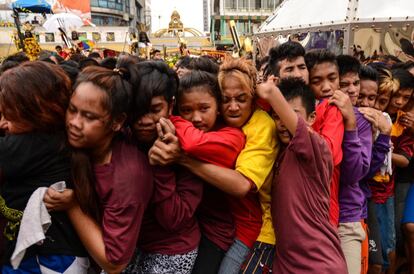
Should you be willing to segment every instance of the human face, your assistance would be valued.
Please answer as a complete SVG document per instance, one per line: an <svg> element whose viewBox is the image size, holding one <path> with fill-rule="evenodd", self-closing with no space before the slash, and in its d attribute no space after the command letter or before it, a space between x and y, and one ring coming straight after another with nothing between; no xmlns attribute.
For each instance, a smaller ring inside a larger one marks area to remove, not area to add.
<svg viewBox="0 0 414 274"><path fill-rule="evenodd" d="M251 115L253 110L253 97L250 91L248 90L240 84L237 78L233 77L227 77L224 81L222 90L223 100L221 108L221 112L225 121L229 126L236 127L240 128L247 122Z"/></svg>
<svg viewBox="0 0 414 274"><path fill-rule="evenodd" d="M69 144L74 147L79 148L99 149L112 140L114 133L112 129L112 122L109 111L105 108L103 103L107 95L104 90L89 82L85 82L78 85L71 98L66 114L66 125Z"/></svg>
<svg viewBox="0 0 414 274"><path fill-rule="evenodd" d="M284 79L290 77L294 77L303 79L303 81L307 84L309 84L309 73L303 56L300 56L292 60L285 59L279 62L278 66L280 67L279 71L279 75L280 79Z"/></svg>
<svg viewBox="0 0 414 274"><path fill-rule="evenodd" d="M133 128L136 137L139 142L145 144L151 144L157 139L158 135L156 125L159 122L160 118L168 118L170 115L173 108L169 105L164 96L154 96L151 101L150 112L141 117L134 123Z"/></svg>
<svg viewBox="0 0 414 274"><path fill-rule="evenodd" d="M205 132L209 131L214 127L218 113L218 108L216 99L212 96L207 87L197 87L189 90L184 93L181 98L178 107L180 115L186 120L192 122L195 127Z"/></svg>
<svg viewBox="0 0 414 274"><path fill-rule="evenodd" d="M378 95L375 102L374 107L374 108L379 110L383 112L384 112L389 104L390 100L390 96L386 94L381 94L383 95Z"/></svg>
<svg viewBox="0 0 414 274"><path fill-rule="evenodd" d="M387 112L391 115L391 114L395 114L401 109L405 107L405 106L409 101L412 95L413 91L413 89L407 88L405 89L401 89L393 95L392 96L390 100L389 104L387 108Z"/></svg>
<svg viewBox="0 0 414 274"><path fill-rule="evenodd" d="M300 97L296 97L288 101L288 103L295 113L297 113L309 126L313 124L315 118L315 114L314 112L308 115ZM280 118L275 114L273 115L275 120L277 131L278 136L281 142L286 145L291 141L292 137L292 135L288 130Z"/></svg>
<svg viewBox="0 0 414 274"><path fill-rule="evenodd" d="M331 97L335 91L339 89L339 74L337 66L335 64L328 62L323 62L325 63L318 64L313 67L310 72L310 87L314 94L317 99L327 99Z"/></svg>
<svg viewBox="0 0 414 274"><path fill-rule="evenodd" d="M357 101L357 106L360 107L374 107L377 96L378 89L378 85L376 81L368 80L361 80L360 83L360 90L359 95Z"/></svg>
<svg viewBox="0 0 414 274"><path fill-rule="evenodd" d="M355 106L357 102L359 96L360 88L360 79L358 73L349 72L347 73L346 73L340 77L340 90L347 94L350 98L352 105Z"/></svg>
<svg viewBox="0 0 414 274"><path fill-rule="evenodd" d="M162 58L161 53L160 52L156 52L154 55L153 59L156 60L161 60Z"/></svg>

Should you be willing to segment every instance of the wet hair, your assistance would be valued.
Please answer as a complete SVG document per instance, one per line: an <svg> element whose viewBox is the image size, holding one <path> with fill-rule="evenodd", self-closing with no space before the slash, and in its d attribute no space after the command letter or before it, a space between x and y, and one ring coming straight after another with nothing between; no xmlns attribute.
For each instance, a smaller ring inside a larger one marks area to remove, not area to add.
<svg viewBox="0 0 414 274"><path fill-rule="evenodd" d="M79 69L82 70L86 68L86 67L93 66L99 66L99 63L94 59L89 57L84 59L83 59L79 61Z"/></svg>
<svg viewBox="0 0 414 274"><path fill-rule="evenodd" d="M177 105L179 105L181 101L183 94L188 93L195 88L201 88L205 87L210 95L214 97L216 101L218 106L220 106L222 98L221 92L217 80L217 76L208 72L199 70L195 70L185 75L181 78L177 95Z"/></svg>
<svg viewBox="0 0 414 274"><path fill-rule="evenodd" d="M322 50L317 50L311 51L305 54L305 61L309 72L312 70L315 65L318 65L324 63L330 63L335 65L338 69L339 71L338 65L335 54L330 51L325 49L320 49Z"/></svg>
<svg viewBox="0 0 414 274"><path fill-rule="evenodd" d="M310 89L308 85L306 85L303 79L295 77L289 77L285 79L282 79L278 85L279 88L287 101L297 98L301 98L302 104L306 111L306 114L309 115L315 111L315 97L313 93Z"/></svg>
<svg viewBox="0 0 414 274"><path fill-rule="evenodd" d="M404 69L396 69L392 70L392 76L399 81L399 89L413 89L414 87L414 76L406 70Z"/></svg>
<svg viewBox="0 0 414 274"><path fill-rule="evenodd" d="M191 70L199 70L208 72L214 74L218 75L217 74L219 70L219 65L208 58L206 57L200 57L196 58L191 58L189 64L188 68Z"/></svg>
<svg viewBox="0 0 414 274"><path fill-rule="evenodd" d="M369 66L363 65L361 65L359 72L360 81L361 80L368 80L373 81L378 83L378 72L373 68Z"/></svg>
<svg viewBox="0 0 414 274"><path fill-rule="evenodd" d="M338 55L336 58L339 70L339 74L340 76L344 76L345 74L350 73L359 74L360 68L361 68L361 64L359 60L352 56L348 55Z"/></svg>
<svg viewBox="0 0 414 274"><path fill-rule="evenodd" d="M139 118L150 112L151 103L152 97L163 96L168 103L172 102L177 92L179 81L177 74L166 63L157 61L145 61L136 65L137 69L137 77L134 83L135 86L133 94L133 110L130 122L134 123Z"/></svg>
<svg viewBox="0 0 414 274"><path fill-rule="evenodd" d="M280 69L279 62L285 60L291 61L299 57L305 57L305 50L301 44L297 42L292 41L288 41L276 47L270 48L269 54L268 69L265 74L270 75L279 76Z"/></svg>
<svg viewBox="0 0 414 274"><path fill-rule="evenodd" d="M103 101L103 105L109 112L112 119L115 119L123 114L127 114L130 110L130 101L133 85L129 82L134 80L136 76L136 69L132 66L122 66L118 69L114 70L110 70L106 68L95 66L88 66L79 74L74 88L76 89L81 83L91 83L99 88L107 95ZM72 159L71 163L75 194L82 211L99 221L101 217L98 199L95 189L95 178L90 157L85 150L72 148Z"/></svg>
<svg viewBox="0 0 414 274"><path fill-rule="evenodd" d="M243 88L245 88L250 91L250 93L254 98L256 87L256 77L257 73L256 69L251 60L247 60L242 58L237 59L231 58L227 58L219 68L218 79L220 89L223 90L225 86L225 79L229 77L233 77L237 79Z"/></svg>
<svg viewBox="0 0 414 274"><path fill-rule="evenodd" d="M115 68L116 68L117 59L113 57L107 57L103 59L100 64L101 66L112 70Z"/></svg>
<svg viewBox="0 0 414 274"><path fill-rule="evenodd" d="M54 133L65 129L65 113L70 100L71 86L70 79L61 68L57 65L35 60L34 62L25 62L4 72L0 78L0 102L2 113L7 120L18 122L25 128L37 132Z"/></svg>

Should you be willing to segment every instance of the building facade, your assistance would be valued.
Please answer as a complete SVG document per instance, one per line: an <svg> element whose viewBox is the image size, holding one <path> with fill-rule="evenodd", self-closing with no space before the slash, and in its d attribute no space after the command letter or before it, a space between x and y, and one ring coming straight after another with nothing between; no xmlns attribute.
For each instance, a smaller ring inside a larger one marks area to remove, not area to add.
<svg viewBox="0 0 414 274"><path fill-rule="evenodd" d="M136 24L143 23L145 24L145 0L90 0L91 9L92 17L92 21L95 25L100 26L129 26L136 27Z"/></svg>
<svg viewBox="0 0 414 274"><path fill-rule="evenodd" d="M210 28L211 38L215 45L219 46L222 45L228 45L233 43L230 32L229 23L230 20L234 20L239 35L246 37L251 36L256 29L267 19L282 1L280 0L210 0L210 5L211 13Z"/></svg>

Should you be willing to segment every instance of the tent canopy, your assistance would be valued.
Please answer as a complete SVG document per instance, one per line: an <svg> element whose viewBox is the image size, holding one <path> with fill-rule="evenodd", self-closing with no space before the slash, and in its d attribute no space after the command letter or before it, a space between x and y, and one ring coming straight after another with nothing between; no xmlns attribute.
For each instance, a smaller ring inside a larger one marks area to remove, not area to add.
<svg viewBox="0 0 414 274"><path fill-rule="evenodd" d="M51 8L50 1L44 0L17 0L12 2L11 9L14 9L20 12L45 13L49 13L51 12Z"/></svg>
<svg viewBox="0 0 414 274"><path fill-rule="evenodd" d="M414 22L414 0L332 0L328 1L324 0L314 0L310 1L304 0L284 0L274 12L261 26L255 34L257 36L274 33L281 34L286 34L296 32L319 31L338 29L344 29L352 25L367 26L372 26L376 24L390 24Z"/></svg>

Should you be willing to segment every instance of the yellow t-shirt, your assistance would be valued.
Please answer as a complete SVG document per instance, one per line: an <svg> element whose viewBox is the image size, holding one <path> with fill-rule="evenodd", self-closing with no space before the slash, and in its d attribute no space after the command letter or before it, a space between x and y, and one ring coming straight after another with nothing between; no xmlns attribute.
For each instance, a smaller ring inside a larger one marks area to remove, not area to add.
<svg viewBox="0 0 414 274"><path fill-rule="evenodd" d="M275 139L276 126L273 120L265 111L258 109L253 114L247 124L243 126L242 130L246 137L246 142L245 147L239 155L236 164L236 170L254 182L257 188L262 211L262 218L263 224L257 241L275 245L275 237L272 223L271 212L271 195L272 173L273 167L278 151L278 145L276 137Z"/></svg>

